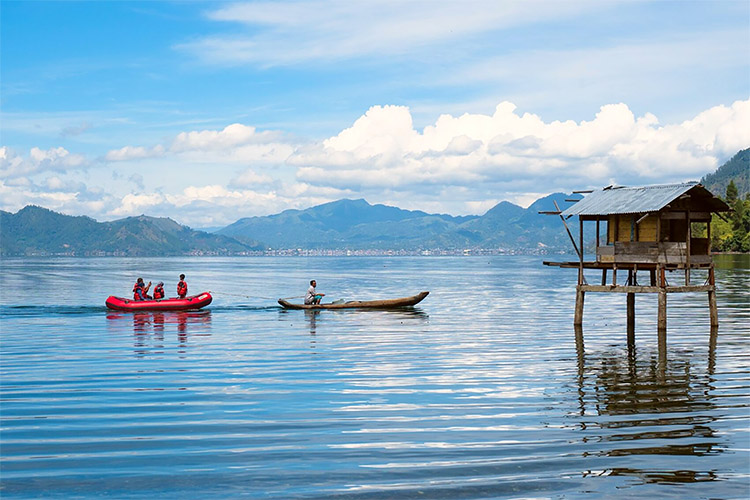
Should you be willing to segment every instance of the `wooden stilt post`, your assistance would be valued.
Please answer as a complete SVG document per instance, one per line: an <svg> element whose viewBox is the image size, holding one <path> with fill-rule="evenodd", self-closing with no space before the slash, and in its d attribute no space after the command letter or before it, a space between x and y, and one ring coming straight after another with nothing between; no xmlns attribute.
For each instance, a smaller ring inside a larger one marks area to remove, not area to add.
<svg viewBox="0 0 750 500"><path fill-rule="evenodd" d="M667 337L666 330L658 330L658 361L656 374L657 376L657 380L661 382L665 379L666 375L667 357Z"/></svg>
<svg viewBox="0 0 750 500"><path fill-rule="evenodd" d="M606 269L602 269L602 277L601 284L602 286L606 285L607 275L607 269L605 268Z"/></svg>
<svg viewBox="0 0 750 500"><path fill-rule="evenodd" d="M583 231L583 218L579 215L579 240L580 244L579 249L580 247L579 258L579 284L585 284L585 279L583 270L584 254L583 244L584 240Z"/></svg>
<svg viewBox="0 0 750 500"><path fill-rule="evenodd" d="M650 272L650 285L653 286L657 286L656 275L656 271L655 269L651 269Z"/></svg>
<svg viewBox="0 0 750 500"><path fill-rule="evenodd" d="M658 293L658 322L657 327L660 332L663 330L665 332L664 334L666 337L667 319L667 295L666 290L662 288Z"/></svg>
<svg viewBox="0 0 750 500"><path fill-rule="evenodd" d="M585 292L582 290L580 284L577 288L576 295L575 313L574 322L574 326L580 326L582 325L584 305L584 300Z"/></svg>
<svg viewBox="0 0 750 500"><path fill-rule="evenodd" d="M584 355L584 342L582 326L580 325L574 325L575 337L575 342L577 354L579 365L579 374L580 376L583 367Z"/></svg>
<svg viewBox="0 0 750 500"><path fill-rule="evenodd" d="M667 355L667 295L666 290L663 286L658 295L658 326L657 330L658 348L658 357L659 361L658 366L658 374L665 375Z"/></svg>
<svg viewBox="0 0 750 500"><path fill-rule="evenodd" d="M710 315L710 324L712 328L717 328L719 324L717 306L716 299L715 284L714 267L712 263L709 269L709 284L711 288L708 292L708 296Z"/></svg>
<svg viewBox="0 0 750 500"><path fill-rule="evenodd" d="M629 345L634 344L635 340L635 293L630 293L630 291L627 295L627 341Z"/></svg>
<svg viewBox="0 0 750 500"><path fill-rule="evenodd" d="M686 213L686 221L687 225L686 230L686 250L685 273L685 285L688 286L690 285L691 270L691 241L692 237L691 224L691 215L689 209Z"/></svg>
<svg viewBox="0 0 750 500"><path fill-rule="evenodd" d="M712 327L710 330L709 342L708 359L708 374L713 375L715 371L716 350L718 333L718 328Z"/></svg>

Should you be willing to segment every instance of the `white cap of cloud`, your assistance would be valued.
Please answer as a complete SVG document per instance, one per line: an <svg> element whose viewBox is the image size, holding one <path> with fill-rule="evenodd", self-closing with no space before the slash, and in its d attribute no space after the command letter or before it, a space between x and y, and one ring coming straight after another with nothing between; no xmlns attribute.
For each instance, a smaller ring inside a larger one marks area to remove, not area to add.
<svg viewBox="0 0 750 500"><path fill-rule="evenodd" d="M170 148L172 152L176 152L198 150L212 150L230 148L243 144L254 142L259 142L266 137L261 134L256 134L256 128L236 123L227 126L222 131L211 130L184 132L177 135Z"/></svg>

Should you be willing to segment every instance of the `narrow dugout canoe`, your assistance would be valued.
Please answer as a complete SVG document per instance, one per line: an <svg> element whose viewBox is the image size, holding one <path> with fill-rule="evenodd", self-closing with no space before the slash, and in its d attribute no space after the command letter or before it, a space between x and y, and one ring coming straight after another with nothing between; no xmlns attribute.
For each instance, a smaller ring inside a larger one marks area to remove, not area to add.
<svg viewBox="0 0 750 500"><path fill-rule="evenodd" d="M414 306L423 300L429 293L429 291L424 291L414 296L401 298L384 300L360 301L352 301L341 303L328 303L316 305L296 304L291 303L279 298L278 302L281 306L287 309L311 309L315 310L324 309L387 309Z"/></svg>
<svg viewBox="0 0 750 500"><path fill-rule="evenodd" d="M108 297L105 303L109 309L124 311L179 311L194 310L202 308L208 305L213 301L210 292L204 292L200 294L184 298L169 298L154 300L135 301L130 299L112 296Z"/></svg>

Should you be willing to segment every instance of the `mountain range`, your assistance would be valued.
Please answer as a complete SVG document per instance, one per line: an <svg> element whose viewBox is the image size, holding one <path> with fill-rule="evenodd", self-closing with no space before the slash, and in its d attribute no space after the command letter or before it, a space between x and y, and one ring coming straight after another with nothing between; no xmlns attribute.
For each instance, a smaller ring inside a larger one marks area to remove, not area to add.
<svg viewBox="0 0 750 500"><path fill-rule="evenodd" d="M168 218L157 218L144 216L130 217L110 222L98 222L89 217L63 215L41 207L28 206L13 214L0 210L0 256L25 255L104 255L151 256L197 254L238 254L261 250L259 246L241 242L229 237L193 230Z"/></svg>
<svg viewBox="0 0 750 500"><path fill-rule="evenodd" d="M554 200L562 207L569 195L557 193L538 200L526 209L508 202L501 202L482 216L455 216L407 210L385 205L372 205L362 199L354 200L344 199L301 210L289 210L270 216L243 218L213 233L193 230L168 218L156 218L143 215L109 222L100 222L85 216L69 216L36 206L28 206L15 213L0 211L0 255L101 255L154 256L198 254L227 255L250 254L288 249L377 251L400 250L411 252L427 250L457 251L485 249L520 252L545 252L567 248L567 238L558 218L537 214L541 210L554 210Z"/></svg>
<svg viewBox="0 0 750 500"><path fill-rule="evenodd" d="M537 214L541 210L555 210L553 201L564 207L569 195L557 193L538 200L526 209L508 202L501 202L482 216L455 216L407 210L385 205L372 205L363 199L353 200L345 199L302 210L287 210L276 215L244 218L216 232L243 242L261 241L271 248L337 249L360 250L400 250L413 251L429 249L455 250L460 249L502 249L518 251L535 251L546 248L564 246L567 238L558 219Z"/></svg>
<svg viewBox="0 0 750 500"><path fill-rule="evenodd" d="M137 256L196 255L230 255L337 251L374 252L402 251L407 252L441 251L449 253L471 251L486 252L543 253L570 251L570 242L558 216L539 215L539 211L555 211L555 201L562 210L570 206L566 200L580 196L555 193L539 199L527 208L503 201L480 216L456 216L429 213L378 204L372 205L363 199L344 199L301 210L287 210L275 215L242 218L227 226L211 232L194 230L167 218L158 218L142 215L109 222L99 222L89 217L64 215L38 206L28 206L15 213L0 211L0 255L118 255ZM714 194L723 196L730 181L734 182L741 197L750 191L750 149L744 149L701 181Z"/></svg>

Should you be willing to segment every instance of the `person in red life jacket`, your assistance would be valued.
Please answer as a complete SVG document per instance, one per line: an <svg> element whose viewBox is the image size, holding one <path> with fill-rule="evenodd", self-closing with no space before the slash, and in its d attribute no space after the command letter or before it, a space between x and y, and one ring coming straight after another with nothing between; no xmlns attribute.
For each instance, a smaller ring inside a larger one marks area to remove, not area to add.
<svg viewBox="0 0 750 500"><path fill-rule="evenodd" d="M184 274L180 274L180 280L177 285L177 295L181 298L185 298L188 292L188 288L187 283L183 280L185 279L185 275Z"/></svg>
<svg viewBox="0 0 750 500"><path fill-rule="evenodd" d="M148 300L152 298L148 294L148 290L150 289L151 283L149 281L148 285L144 285L143 278L138 278L133 288L134 295L133 300L137 301Z"/></svg>
<svg viewBox="0 0 750 500"><path fill-rule="evenodd" d="M164 283L163 282L159 282L155 288L153 294L153 299L155 300L159 300L164 298L165 296L164 288L163 287Z"/></svg>

